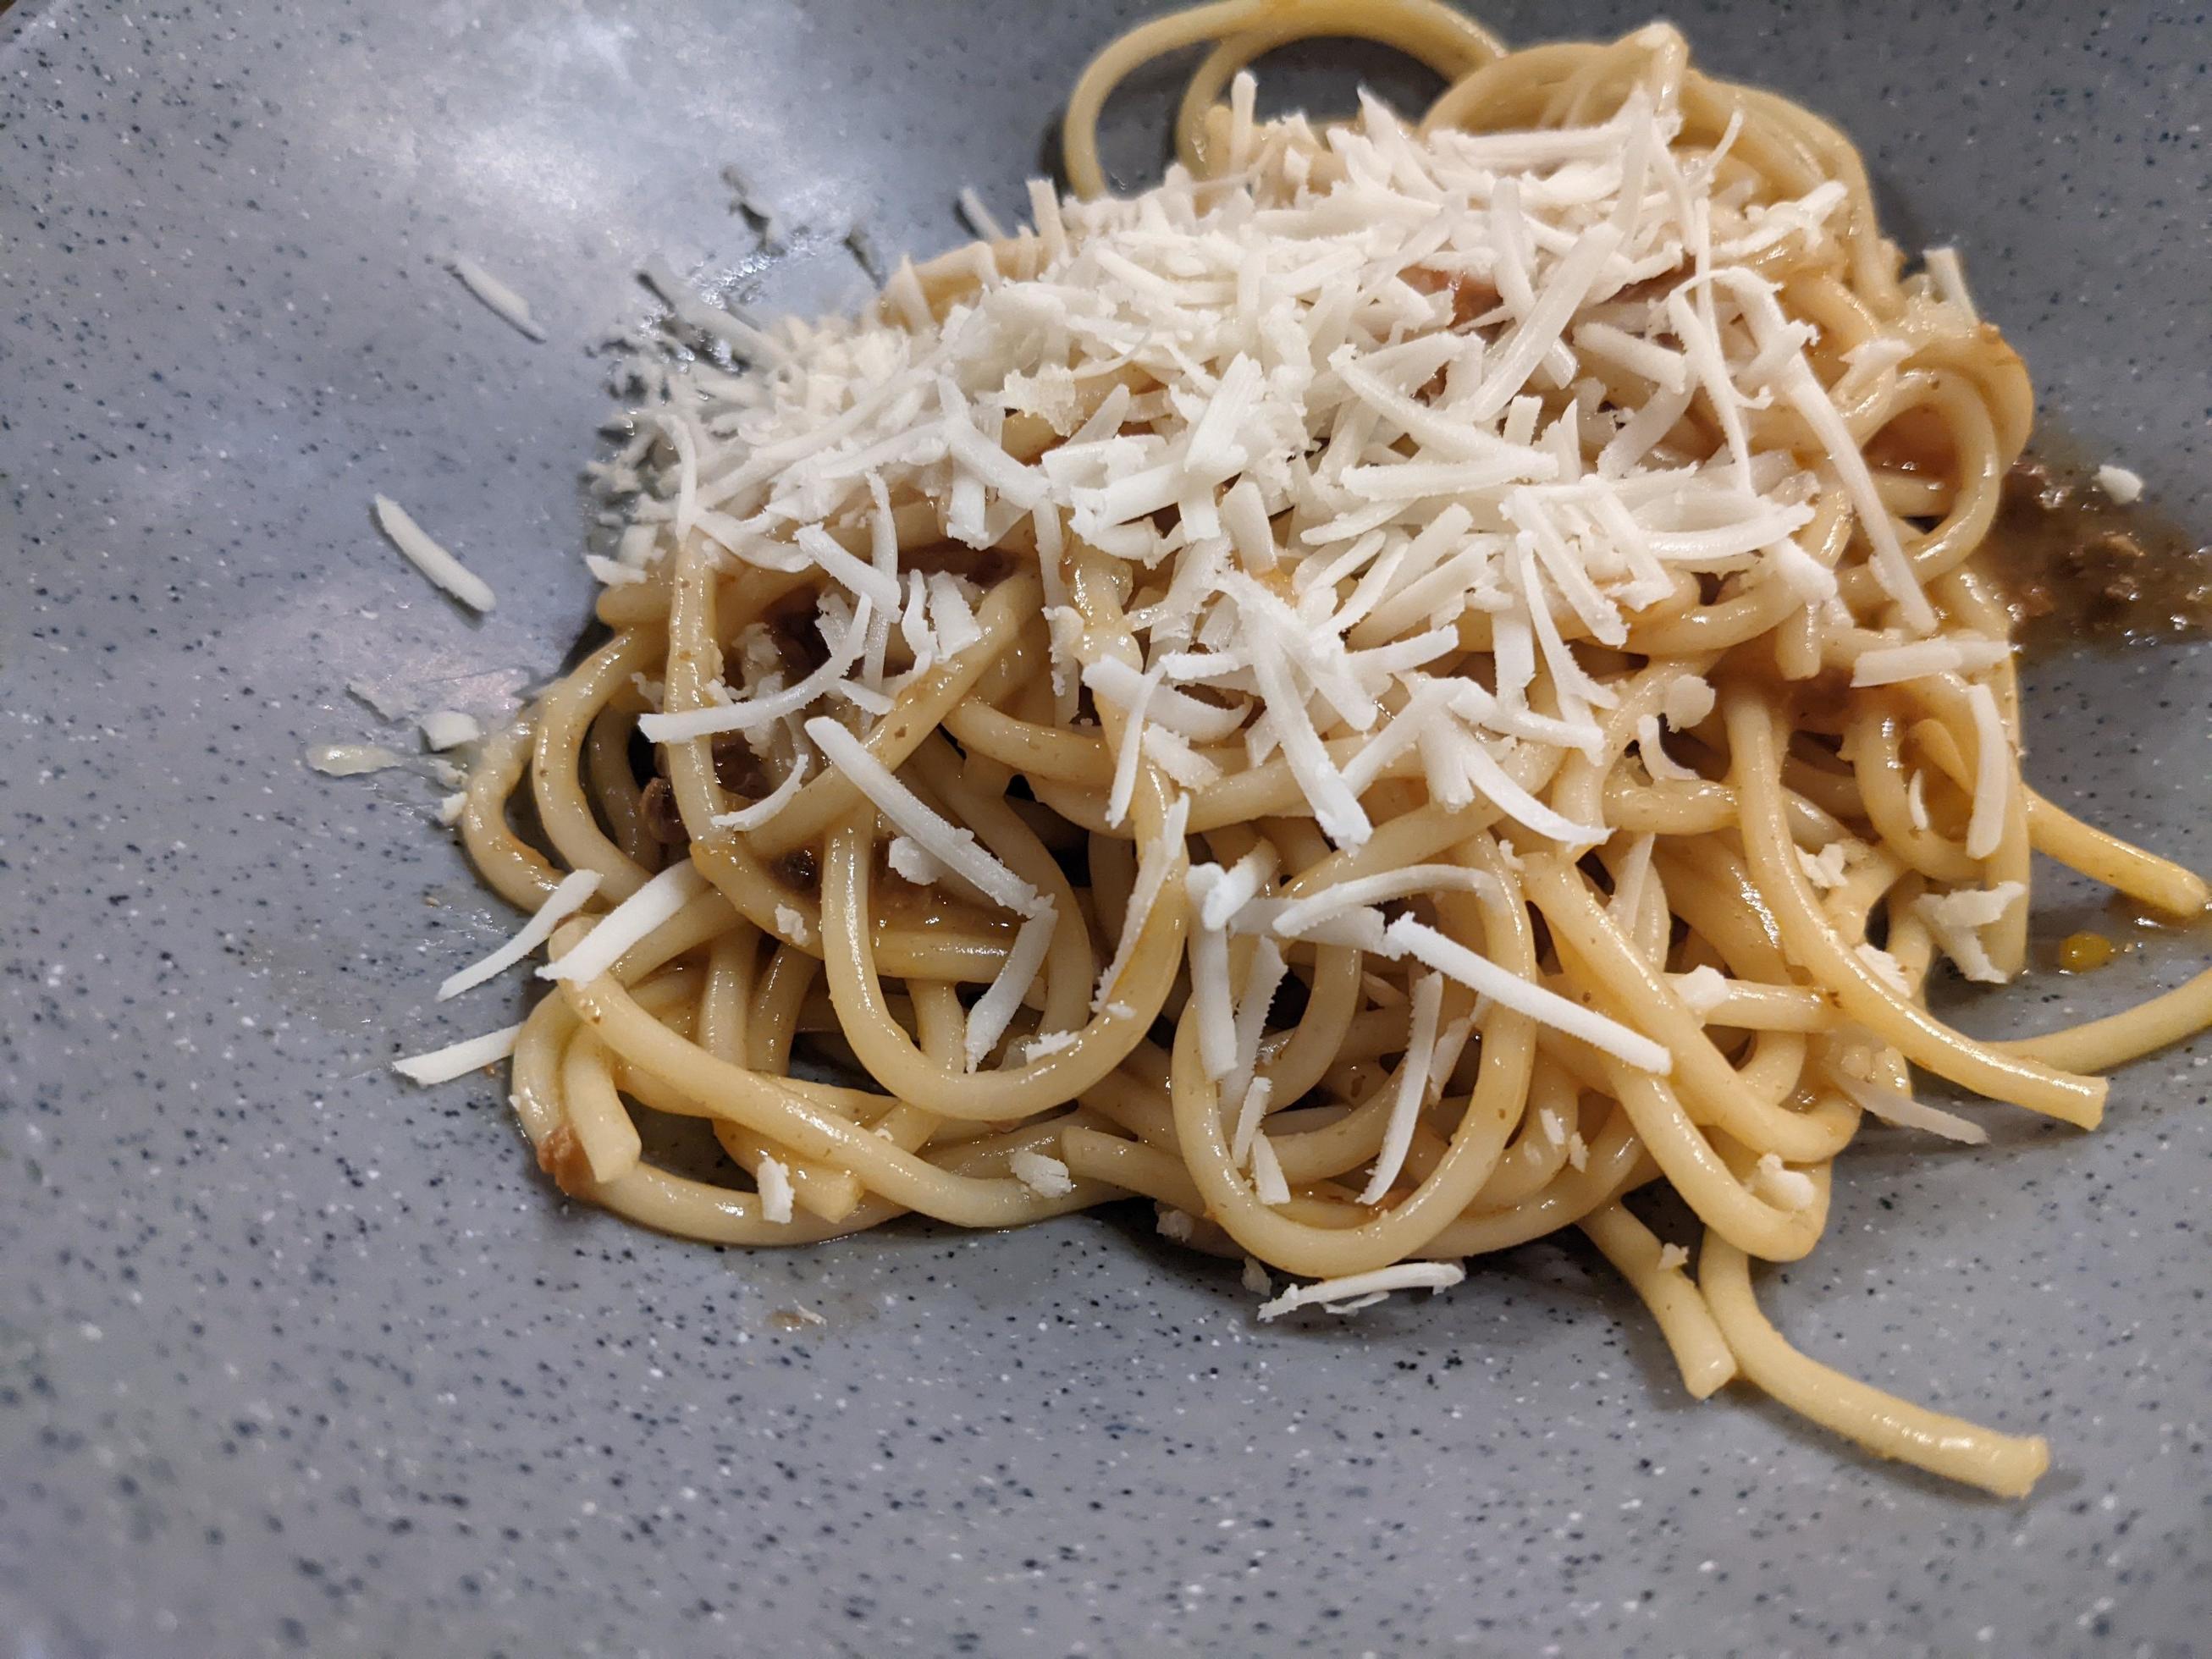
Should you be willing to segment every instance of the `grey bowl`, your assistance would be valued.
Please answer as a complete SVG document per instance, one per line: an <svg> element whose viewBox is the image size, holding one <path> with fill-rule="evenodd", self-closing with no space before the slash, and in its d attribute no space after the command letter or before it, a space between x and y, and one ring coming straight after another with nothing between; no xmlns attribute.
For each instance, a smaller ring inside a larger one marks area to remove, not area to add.
<svg viewBox="0 0 2212 1659"><path fill-rule="evenodd" d="M0 31L0 1650L10 1654L984 1652L2193 1652L2212 1626L2212 1374L2204 1054L2175 1053L2127 1072L2094 1138L2010 1122L1978 1153L1871 1133L1842 1167L1832 1235L1808 1265L1765 1277L1770 1307L1801 1343L1890 1388L2052 1439L2058 1466L2031 1502L2001 1505L1871 1462L1753 1399L1690 1407L1644 1318L1586 1250L1546 1243L1483 1267L1445 1299L1261 1328L1233 1272L1176 1258L1128 1214L981 1238L914 1229L794 1255L717 1254L566 1208L535 1175L489 1083L412 1093L384 1068L393 1054L511 1018L511 984L433 1011L428 988L511 925L427 820L434 787L406 772L331 782L300 764L307 744L390 735L348 681L481 707L557 665L586 611L576 473L607 400L583 345L646 312L633 264L657 249L787 307L856 300L865 281L837 239L860 221L886 250L947 246L960 184L1012 215L1075 66L1135 9L875 0L121 6L21 0ZM1673 7L1711 67L1772 83L1841 118L1866 144L1902 239L1957 241L2075 447L2135 466L2166 512L2205 526L2212 291L2205 20L2189 7ZM2118 829L2204 868L2209 654L2181 647L2048 661L2034 675L2033 776ZM2041 978L1961 1018L2036 1024L2093 1011L2191 971L2202 938L2163 939L2094 979ZM370 531L374 490L397 494L495 582L504 603L478 624L427 589ZM459 249L524 289L553 337L534 347L471 302L440 264ZM1642 1L1490 9L1509 38L1622 30L1646 15ZM804 234L764 269L716 173L740 162ZM1117 105L1113 155L1133 174L1157 160L1165 82ZM2051 879L2046 927L2078 926L2097 897ZM1269 87L1319 99L1333 84L1313 53Z"/></svg>

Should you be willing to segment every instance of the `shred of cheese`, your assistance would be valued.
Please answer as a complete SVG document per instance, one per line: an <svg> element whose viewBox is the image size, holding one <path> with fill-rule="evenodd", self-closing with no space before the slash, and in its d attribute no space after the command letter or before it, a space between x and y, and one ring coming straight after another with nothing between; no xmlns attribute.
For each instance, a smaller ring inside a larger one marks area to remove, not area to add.
<svg viewBox="0 0 2212 1659"><path fill-rule="evenodd" d="M483 734L482 726L475 718L463 712L453 710L436 710L423 715L419 722L426 744L434 751L443 751L479 740Z"/></svg>
<svg viewBox="0 0 2212 1659"><path fill-rule="evenodd" d="M712 890L707 878L688 860L661 871L601 919L568 952L538 969L538 978L586 984L612 969L622 956L682 911L685 906Z"/></svg>
<svg viewBox="0 0 2212 1659"><path fill-rule="evenodd" d="M1288 1203L1291 1194L1273 1142L1264 1133L1255 1137L1251 1150L1251 1166L1255 1195L1261 1203L1272 1207Z"/></svg>
<svg viewBox="0 0 2212 1659"><path fill-rule="evenodd" d="M793 1189L789 1170L786 1164L774 1157L763 1156L758 1161L754 1172L763 1219L772 1224L788 1224L793 1218Z"/></svg>
<svg viewBox="0 0 2212 1659"><path fill-rule="evenodd" d="M1008 1170L1020 1184L1042 1199L1053 1200L1066 1197L1075 1190L1075 1182L1066 1164L1060 1159L1032 1149L1020 1149L1009 1155Z"/></svg>
<svg viewBox="0 0 2212 1659"><path fill-rule="evenodd" d="M1465 1267L1455 1261L1407 1261L1361 1273L1304 1285L1294 1285L1258 1309L1260 1320L1268 1322L1301 1308L1318 1304L1331 1311L1350 1311L1354 1304L1374 1305L1361 1299L1401 1290L1426 1289L1436 1294L1465 1279Z"/></svg>
<svg viewBox="0 0 2212 1659"><path fill-rule="evenodd" d="M1912 912L1926 923L1940 951L1970 980L2002 984L2011 977L1998 968L1983 942L1980 930L1999 920L2026 893L2022 884L2010 880L1987 889L1963 889L1941 894L1923 894L1913 901Z"/></svg>
<svg viewBox="0 0 2212 1659"><path fill-rule="evenodd" d="M546 338L545 331L536 322L528 302L516 291L470 258L457 255L449 261L448 268L481 303L532 341L541 343Z"/></svg>
<svg viewBox="0 0 2212 1659"><path fill-rule="evenodd" d="M476 963L449 975L438 988L437 1000L446 1000L490 979L526 958L550 938L557 926L586 903L599 888L602 878L598 871L580 870L568 873L554 888L521 929L501 946Z"/></svg>
<svg viewBox="0 0 2212 1659"><path fill-rule="evenodd" d="M463 565L456 556L428 535L405 510L388 498L379 495L373 499L374 514L380 529L408 561L439 587L476 611L487 614L495 607L495 597L489 585Z"/></svg>
<svg viewBox="0 0 2212 1659"><path fill-rule="evenodd" d="M417 1085L428 1085L449 1081L489 1066L512 1055L523 1026L519 1023L484 1035L459 1042L439 1049L394 1061L393 1069Z"/></svg>

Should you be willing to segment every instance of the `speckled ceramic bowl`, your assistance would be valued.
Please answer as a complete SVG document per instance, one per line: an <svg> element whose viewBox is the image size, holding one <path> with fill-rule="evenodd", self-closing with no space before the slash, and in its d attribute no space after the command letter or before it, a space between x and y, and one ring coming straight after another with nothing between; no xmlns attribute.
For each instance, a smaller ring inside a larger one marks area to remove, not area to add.
<svg viewBox="0 0 2212 1659"><path fill-rule="evenodd" d="M586 345L645 312L633 265L659 249L781 307L853 301L865 283L839 238L859 222L888 250L946 246L960 184L1012 214L1075 68L1132 8L921 0L287 0L256 6L24 0L0 18L0 1653L12 1656L782 1652L2201 1652L2212 1628L2212 1391L2204 1055L2175 1053L2126 1073L2095 1137L2008 1120L1979 1152L1870 1132L1840 1168L1832 1237L1765 1293L1796 1340L1890 1388L2051 1440L2057 1466L2031 1502L2003 1505L1871 1462L1753 1398L1691 1406L1644 1317L1585 1249L1548 1243L1483 1265L1450 1296L1261 1328L1235 1273L1176 1256L1132 1213L977 1238L911 1227L799 1255L726 1255L565 1207L535 1173L490 1083L410 1091L389 1058L512 1017L511 982L433 1009L430 988L512 925L429 820L434 787L408 771L331 782L301 766L308 744L392 735L349 681L404 706L488 703L557 665L587 611L577 473L608 400ZM2207 22L2197 8L1867 4L1848 9L1696 1L1670 9L1711 68L1771 82L1839 118L1864 142L1901 240L1957 242L2075 445L2136 468L2166 512L2205 526L2212 321ZM2206 761L2212 654L2176 648L2049 661L2034 674L2030 769L2039 786L2200 868L2212 864ZM2041 976L1962 1018L2052 1022L2181 976L2206 941L2172 939L2085 981ZM499 587L497 614L472 623L402 565L369 526L371 492L398 495ZM471 301L441 264L471 252L528 293L551 339L535 347ZM1509 38L1622 30L1646 15L1638 1L1492 9ZM797 229L791 255L765 266L716 173L738 162ZM1116 105L1114 155L1133 178L1156 161L1170 91L1158 80ZM2046 930L2077 926L2098 900L2046 873ZM1272 95L1328 96L1318 55L1269 82Z"/></svg>

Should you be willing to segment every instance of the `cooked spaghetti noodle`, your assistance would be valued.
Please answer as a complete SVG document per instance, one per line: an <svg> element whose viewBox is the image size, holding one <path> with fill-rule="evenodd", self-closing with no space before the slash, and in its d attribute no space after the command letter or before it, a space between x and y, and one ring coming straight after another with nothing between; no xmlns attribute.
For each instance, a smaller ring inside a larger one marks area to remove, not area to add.
<svg viewBox="0 0 2212 1659"><path fill-rule="evenodd" d="M1975 562L2033 411L2021 361L1972 310L1952 265L1905 276L1849 143L1795 104L1696 73L1673 30L1511 52L1434 0L1229 0L1145 24L1105 50L1077 83L1065 133L1072 200L1035 188L1032 226L894 276L867 317L766 328L692 301L669 325L687 350L640 360L633 441L599 474L624 528L598 608L606 636L479 759L459 822L488 882L541 920L555 983L514 1042L513 1102L562 1189L666 1232L732 1244L800 1244L907 1214L997 1229L1141 1194L1173 1237L1309 1279L1262 1313L1452 1282L1457 1261L1578 1226L1646 1301L1698 1397L1739 1376L1874 1450L2008 1495L2027 1491L2046 1449L1895 1401L1794 1352L1753 1304L1748 1262L1804 1257L1825 1227L1830 1169L1868 1113L1971 1141L1978 1126L1910 1098L1910 1070L2086 1128L2103 1113L2101 1071L2212 1020L2212 976L2115 1018L2021 1042L1976 1042L1929 1013L1921 988L1939 954L1980 979L2021 970L2031 849L2178 916L2204 908L2202 881L2075 820L2024 785L2008 613ZM1372 103L1341 125L1255 118L1248 63L1291 40L1370 35L1430 64L1450 85L1414 125ZM1177 123L1178 164L1141 197L1106 199L1094 123L1117 81L1159 52L1206 45ZM637 1110L705 1119L742 1181L702 1182L644 1159ZM1631 1211L1630 1194L1665 1182L1705 1229L1697 1261Z"/></svg>

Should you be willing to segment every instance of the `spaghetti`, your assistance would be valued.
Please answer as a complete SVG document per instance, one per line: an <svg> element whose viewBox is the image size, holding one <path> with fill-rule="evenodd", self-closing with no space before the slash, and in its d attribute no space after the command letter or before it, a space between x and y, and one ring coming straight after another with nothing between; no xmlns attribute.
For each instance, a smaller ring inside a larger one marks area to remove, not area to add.
<svg viewBox="0 0 2212 1659"><path fill-rule="evenodd" d="M1910 1070L2086 1128L2103 1112L2101 1071L2212 1021L2212 975L2116 1018L2015 1043L1973 1041L1929 1013L1921 990L1939 952L1980 978L2020 971L2031 849L2176 916L2205 907L2203 881L2074 820L2024 785L2008 617L1976 561L2033 410L2024 367L1955 280L1901 275L1850 145L1801 107L1696 72L1672 29L1513 52L1433 0L1227 0L1146 24L1106 48L1076 84L1065 137L1073 199L1034 187L1031 225L892 276L868 316L765 328L689 301L668 326L692 350L639 360L633 441L599 475L623 533L598 606L605 639L479 757L459 824L484 878L551 930L548 994L514 1040L513 1103L563 1191L667 1232L729 1244L802 1244L906 1214L999 1229L1141 1194L1172 1237L1308 1279L1267 1312L1452 1283L1459 1260L1579 1227L1640 1294L1700 1398L1738 1376L1876 1452L2016 1496L2046 1467L2046 1448L1897 1401L1794 1352L1753 1304L1749 1262L1802 1259L1824 1231L1830 1170L1865 1112L1968 1139L1976 1126L1909 1099ZM1255 118L1249 63L1288 40L1372 35L1432 65L1450 85L1415 125L1372 103L1339 126ZM1201 45L1166 179L1133 199L1106 198L1094 124L1115 84L1151 57ZM638 1110L704 1119L750 1187L682 1176L644 1158ZM1697 1261L1631 1210L1630 1195L1663 1181L1705 1229Z"/></svg>

